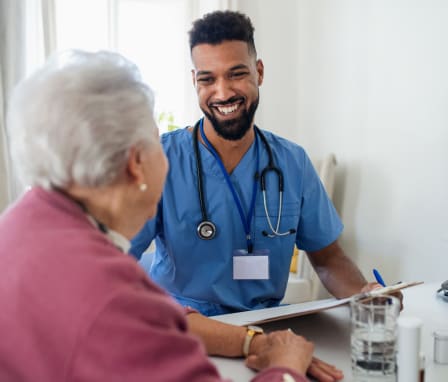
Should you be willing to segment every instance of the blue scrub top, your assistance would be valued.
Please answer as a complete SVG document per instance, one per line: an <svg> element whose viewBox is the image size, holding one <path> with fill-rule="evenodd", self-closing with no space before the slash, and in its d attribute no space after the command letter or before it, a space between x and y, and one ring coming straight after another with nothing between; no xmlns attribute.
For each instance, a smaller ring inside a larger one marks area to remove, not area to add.
<svg viewBox="0 0 448 382"><path fill-rule="evenodd" d="M217 161L204 145L199 144L203 170L203 183L208 219L217 226L216 236L211 240L203 240L198 237L197 228L202 219L198 196L196 168L192 135L186 128L162 135L161 141L170 164L168 176L156 217L147 222L141 231L132 241L131 253L139 259L154 238L156 243L156 249L150 269L149 276L182 304L196 309L206 315L212 315L277 306L283 297L286 287L294 244L306 251L320 250L335 241L342 232L343 226L309 158L302 147L269 132L263 131L272 151L275 165L283 171L284 183L283 208L279 232L297 229L295 234L271 238L262 235L263 231L271 232L266 217L261 189L258 183L256 203L251 228L254 249L269 249L269 280L233 280L233 250L248 248L243 225L232 195ZM256 152L254 143L230 176L246 214L249 210L256 167ZM278 180L273 172L269 172L266 179L268 209L272 224L276 227L279 198ZM268 156L265 146L259 138L260 171L268 164Z"/></svg>

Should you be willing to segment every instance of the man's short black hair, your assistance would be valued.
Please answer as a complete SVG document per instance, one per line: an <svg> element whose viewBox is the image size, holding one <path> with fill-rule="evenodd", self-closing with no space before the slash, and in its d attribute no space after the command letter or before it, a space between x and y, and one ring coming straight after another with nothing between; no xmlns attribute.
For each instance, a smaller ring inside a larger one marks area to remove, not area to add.
<svg viewBox="0 0 448 382"><path fill-rule="evenodd" d="M211 13L206 14L202 18L195 21L192 28L189 32L190 44L190 53L196 45L205 43L215 45L219 44L225 41L242 41L248 43L249 52L256 54L256 50L253 36L254 28L249 17L241 13L232 11L216 11Z"/></svg>

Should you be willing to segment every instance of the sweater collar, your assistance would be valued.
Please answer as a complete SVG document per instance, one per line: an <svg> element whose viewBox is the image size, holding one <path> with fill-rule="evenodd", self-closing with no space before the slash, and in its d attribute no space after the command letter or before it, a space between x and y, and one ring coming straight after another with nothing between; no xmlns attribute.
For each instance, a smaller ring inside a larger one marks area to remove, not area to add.
<svg viewBox="0 0 448 382"><path fill-rule="evenodd" d="M117 231L112 230L104 225L104 224L97 221L93 216L86 212L87 219L97 228L106 235L107 238L118 248L124 253L128 253L131 246L130 241Z"/></svg>
<svg viewBox="0 0 448 382"><path fill-rule="evenodd" d="M131 245L129 240L116 231L112 230L96 219L88 212L84 205L70 196L62 190L54 188L50 190L45 190L40 187L33 187L28 192L36 193L39 197L47 199L51 198L51 201L58 204L61 208L65 209L67 213L73 213L74 210L72 206L76 205L84 214L89 222L106 236L110 242L123 252L128 253Z"/></svg>

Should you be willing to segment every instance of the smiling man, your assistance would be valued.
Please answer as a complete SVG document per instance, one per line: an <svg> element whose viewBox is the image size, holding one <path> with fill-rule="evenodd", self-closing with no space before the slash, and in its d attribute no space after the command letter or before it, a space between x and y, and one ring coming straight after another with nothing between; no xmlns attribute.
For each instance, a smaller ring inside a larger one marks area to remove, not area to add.
<svg viewBox="0 0 448 382"><path fill-rule="evenodd" d="M183 305L190 306L206 315L213 315L274 306L278 305L284 295L294 243L306 251L326 287L337 297L344 297L360 291L367 283L357 268L344 254L337 241L343 226L303 147L255 126L254 118L258 105L264 74L263 62L257 56L253 35L254 29L248 17L238 12L218 11L206 15L194 23L190 35L190 46L193 65L192 78L204 116L193 126L162 135L162 142L170 162L170 170L157 217L147 223L143 230L134 238L131 251L138 259L154 238L156 242L156 249L150 271L150 276Z"/></svg>
<svg viewBox="0 0 448 382"><path fill-rule="evenodd" d="M134 239L131 251L138 259L154 239L156 247L149 275L180 303L193 308L205 315L214 315L275 306L279 304L285 292L294 244L305 250L326 288L335 296L339 298L378 286L366 281L358 269L343 252L337 241L344 227L303 147L255 126L254 119L260 98L259 89L263 82L264 65L257 55L253 35L254 29L248 17L238 12L216 11L194 22L190 35L190 46L193 65L192 78L204 117L193 126L163 135L161 139L171 166L157 215ZM258 336L244 352L240 350L245 337L241 331L220 327L196 313L189 315L190 326L204 339L209 353L236 356L256 348L264 336Z"/></svg>

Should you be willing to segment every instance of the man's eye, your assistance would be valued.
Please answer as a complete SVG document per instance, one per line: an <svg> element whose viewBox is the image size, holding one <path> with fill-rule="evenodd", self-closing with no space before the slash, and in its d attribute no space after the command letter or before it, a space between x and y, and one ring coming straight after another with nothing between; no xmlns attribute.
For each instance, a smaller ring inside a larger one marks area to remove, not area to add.
<svg viewBox="0 0 448 382"><path fill-rule="evenodd" d="M246 72L235 72L231 74L231 78L240 78L246 75L248 73Z"/></svg>
<svg viewBox="0 0 448 382"><path fill-rule="evenodd" d="M197 79L197 82L203 84L207 84L212 83L213 79L212 77L201 77Z"/></svg>

